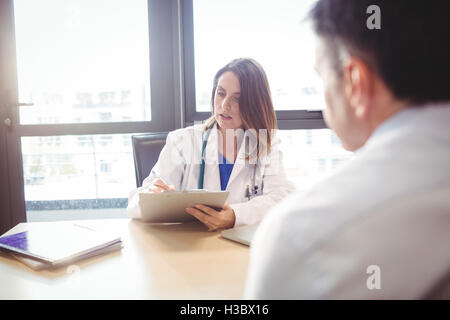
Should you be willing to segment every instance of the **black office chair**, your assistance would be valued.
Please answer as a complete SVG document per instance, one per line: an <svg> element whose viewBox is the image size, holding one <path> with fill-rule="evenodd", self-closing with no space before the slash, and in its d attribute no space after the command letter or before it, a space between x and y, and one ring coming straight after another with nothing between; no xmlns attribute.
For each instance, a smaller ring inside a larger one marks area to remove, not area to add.
<svg viewBox="0 0 450 320"><path fill-rule="evenodd" d="M160 153L165 144L168 133L166 132L160 132L158 133L152 133L140 135L136 135L132 136L132 144L135 167L136 181L137 187L141 187L143 181L150 173L153 167L156 163L158 159Z"/></svg>

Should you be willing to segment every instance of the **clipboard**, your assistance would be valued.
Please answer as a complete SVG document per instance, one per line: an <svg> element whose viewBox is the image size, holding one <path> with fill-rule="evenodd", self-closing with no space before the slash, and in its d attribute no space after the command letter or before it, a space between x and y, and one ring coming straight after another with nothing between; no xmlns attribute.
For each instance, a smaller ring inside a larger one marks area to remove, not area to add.
<svg viewBox="0 0 450 320"><path fill-rule="evenodd" d="M192 207L197 204L201 204L216 208L222 208L225 203L229 193L228 191L209 192L207 191L198 190L194 191L167 191L159 193L139 193L139 205L141 212L141 220L145 222L160 223L173 223L199 221L196 218L185 212L185 208Z"/></svg>

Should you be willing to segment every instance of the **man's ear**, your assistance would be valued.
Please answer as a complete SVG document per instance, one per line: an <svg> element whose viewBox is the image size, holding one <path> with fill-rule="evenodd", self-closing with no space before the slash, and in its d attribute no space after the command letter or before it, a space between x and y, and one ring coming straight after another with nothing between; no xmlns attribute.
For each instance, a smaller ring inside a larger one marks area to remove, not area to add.
<svg viewBox="0 0 450 320"><path fill-rule="evenodd" d="M344 88L344 92L347 100L356 117L362 120L367 119L371 111L373 98L374 86L374 75L371 69L361 59L350 56L344 64L343 72Z"/></svg>

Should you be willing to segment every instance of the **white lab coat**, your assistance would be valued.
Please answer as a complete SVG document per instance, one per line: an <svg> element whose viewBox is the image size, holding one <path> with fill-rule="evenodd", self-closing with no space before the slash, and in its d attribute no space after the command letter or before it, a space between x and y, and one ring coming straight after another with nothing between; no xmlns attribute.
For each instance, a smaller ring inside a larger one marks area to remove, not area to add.
<svg viewBox="0 0 450 320"><path fill-rule="evenodd" d="M448 273L450 265L450 180L450 104L423 108L410 108L395 115L384 122L377 128L363 148L356 152L353 160L345 165L331 177L327 178L302 194L294 194L274 208L265 218L256 232L252 245L245 297L251 299L413 299L439 296L439 287L450 284Z"/></svg>
<svg viewBox="0 0 450 320"><path fill-rule="evenodd" d="M253 158L246 162L245 144L241 142L243 137L239 138L237 158L230 176L226 190L230 192L226 202L234 209L236 219L235 226L259 223L270 208L294 190L294 185L286 177L282 160L282 155L279 149L279 140L275 137L270 154L262 157L257 161ZM202 124L189 127L169 132L165 146L162 150L158 160L150 174L143 182L143 186L132 191L129 196L127 214L133 218L139 218L141 215L138 203L138 193L144 191L154 179L161 178L169 184L174 185L177 190L184 190L197 189L200 169L203 134ZM221 191L218 161L218 132L217 125L214 125L208 138L208 142L205 151L204 189L211 191ZM255 185L258 185L259 194L249 201L245 193L246 187L251 184L252 163L256 163Z"/></svg>

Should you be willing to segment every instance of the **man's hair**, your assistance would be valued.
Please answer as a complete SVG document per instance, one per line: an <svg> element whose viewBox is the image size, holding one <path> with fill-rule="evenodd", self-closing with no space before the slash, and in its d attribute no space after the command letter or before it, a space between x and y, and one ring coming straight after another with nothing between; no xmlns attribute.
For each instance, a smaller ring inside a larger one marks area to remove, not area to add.
<svg viewBox="0 0 450 320"><path fill-rule="evenodd" d="M397 99L404 100L417 105L432 102L450 102L450 26L448 21L449 11L448 1L402 0L319 0L309 13L315 33L323 39L330 50L329 55L339 75L342 70L338 70L341 66L338 54L342 48L352 56L360 58L373 70L378 74ZM377 5L380 9L380 29L368 29L367 20L372 16L373 12L367 13L367 8L372 5Z"/></svg>

